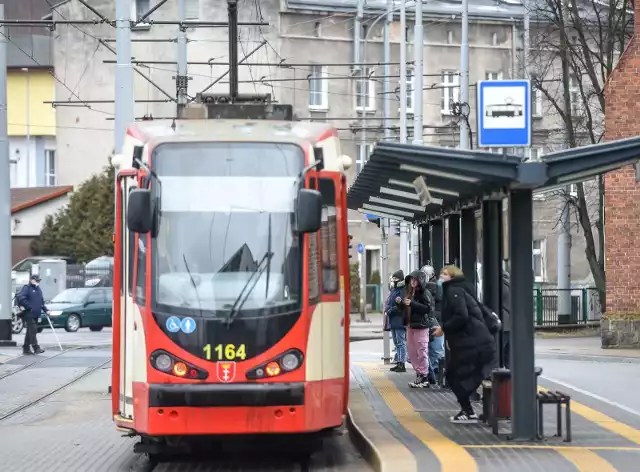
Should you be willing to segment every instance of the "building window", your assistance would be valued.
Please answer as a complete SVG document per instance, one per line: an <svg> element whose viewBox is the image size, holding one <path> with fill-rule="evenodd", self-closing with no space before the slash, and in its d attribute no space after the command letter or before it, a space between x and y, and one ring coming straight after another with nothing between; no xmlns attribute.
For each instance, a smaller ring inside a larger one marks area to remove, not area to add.
<svg viewBox="0 0 640 472"><path fill-rule="evenodd" d="M453 44L453 32L454 31L451 30L447 31L447 44Z"/></svg>
<svg viewBox="0 0 640 472"><path fill-rule="evenodd" d="M533 259L534 281L537 282L544 282L546 273L545 261L545 257L546 241L543 239L533 241L532 255Z"/></svg>
<svg viewBox="0 0 640 472"><path fill-rule="evenodd" d="M316 37L320 37L322 33L321 27L321 23L318 21L317 20L314 24L314 36Z"/></svg>
<svg viewBox="0 0 640 472"><path fill-rule="evenodd" d="M366 66L362 70L360 74L367 78L356 78L356 110L361 111L375 111L376 108L375 81L369 78L372 74L372 70Z"/></svg>
<svg viewBox="0 0 640 472"><path fill-rule="evenodd" d="M198 20L200 15L200 0L185 0L185 20Z"/></svg>
<svg viewBox="0 0 640 472"><path fill-rule="evenodd" d="M317 109L324 110L328 109L328 90L327 67L319 65L311 65L311 72L309 76L309 109Z"/></svg>
<svg viewBox="0 0 640 472"><path fill-rule="evenodd" d="M569 186L569 195L572 197L577 198L578 194L577 189L577 184L574 183Z"/></svg>
<svg viewBox="0 0 640 472"><path fill-rule="evenodd" d="M532 160L536 160L540 158L543 154L543 148L539 147L532 147L528 149L527 156L528 157Z"/></svg>
<svg viewBox="0 0 640 472"><path fill-rule="evenodd" d="M503 79L503 73L501 72L486 72L486 80L492 80L494 81Z"/></svg>
<svg viewBox="0 0 640 472"><path fill-rule="evenodd" d="M44 180L45 186L55 186L57 181L56 176L56 150L45 149L45 159Z"/></svg>
<svg viewBox="0 0 640 472"><path fill-rule="evenodd" d="M570 77L570 81L569 88L570 95L571 109L572 115L577 116L581 114L582 108L582 103L581 98L580 88L578 80L576 76L572 74Z"/></svg>
<svg viewBox="0 0 640 472"><path fill-rule="evenodd" d="M358 143L356 146L356 169L358 174L361 171L367 161L369 156L373 150L373 144L366 144Z"/></svg>
<svg viewBox="0 0 640 472"><path fill-rule="evenodd" d="M504 154L504 148L500 147L490 147L492 148L488 148L488 151L492 153L500 154Z"/></svg>
<svg viewBox="0 0 640 472"><path fill-rule="evenodd" d="M407 93L406 98L407 100L406 105L407 113L413 113L415 92L414 89L414 73L413 69L407 69L406 74L406 85Z"/></svg>
<svg viewBox="0 0 640 472"><path fill-rule="evenodd" d="M497 33L493 32L491 36L491 40L492 46L497 46L498 44L498 38Z"/></svg>
<svg viewBox="0 0 640 472"><path fill-rule="evenodd" d="M459 101L459 76L458 72L452 71L442 71L441 96L441 114L451 114L451 103Z"/></svg>
<svg viewBox="0 0 640 472"><path fill-rule="evenodd" d="M542 93L540 89L536 85L537 79L534 74L531 79L531 113L533 117L538 117L542 116Z"/></svg>
<svg viewBox="0 0 640 472"><path fill-rule="evenodd" d="M143 15L149 11L151 7L150 4L150 0L133 0L131 3L131 17L132 21L136 21ZM148 25L148 23L141 23L144 25Z"/></svg>

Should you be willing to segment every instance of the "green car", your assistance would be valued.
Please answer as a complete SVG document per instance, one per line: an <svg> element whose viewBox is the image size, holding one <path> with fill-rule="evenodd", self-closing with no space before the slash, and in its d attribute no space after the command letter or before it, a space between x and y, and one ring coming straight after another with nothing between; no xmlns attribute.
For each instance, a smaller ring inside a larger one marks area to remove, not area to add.
<svg viewBox="0 0 640 472"><path fill-rule="evenodd" d="M68 332L75 332L82 327L89 327L91 331L100 331L105 327L112 327L112 288L72 288L63 291L46 304L50 312L49 317L54 328L63 328ZM50 327L47 319L44 315L39 322L39 330Z"/></svg>

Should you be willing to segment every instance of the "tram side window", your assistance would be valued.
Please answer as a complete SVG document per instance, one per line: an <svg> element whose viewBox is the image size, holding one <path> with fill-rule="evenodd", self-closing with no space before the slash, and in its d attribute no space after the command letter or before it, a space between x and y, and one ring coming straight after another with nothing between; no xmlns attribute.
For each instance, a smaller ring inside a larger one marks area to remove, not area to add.
<svg viewBox="0 0 640 472"><path fill-rule="evenodd" d="M338 256L337 223L336 195L334 181L326 179L320 179L319 191L322 195L323 203L322 220L322 224L320 232L321 240L322 262L322 279L323 293L328 294L333 294L338 292Z"/></svg>
<svg viewBox="0 0 640 472"><path fill-rule="evenodd" d="M309 303L312 304L318 303L320 295L319 270L318 238L318 233L309 233L308 236L309 245L308 256L308 283Z"/></svg>
<svg viewBox="0 0 640 472"><path fill-rule="evenodd" d="M136 288L136 301L144 303L145 299L146 265L146 239L147 235L143 234L138 234L137 241L138 256L137 259Z"/></svg>

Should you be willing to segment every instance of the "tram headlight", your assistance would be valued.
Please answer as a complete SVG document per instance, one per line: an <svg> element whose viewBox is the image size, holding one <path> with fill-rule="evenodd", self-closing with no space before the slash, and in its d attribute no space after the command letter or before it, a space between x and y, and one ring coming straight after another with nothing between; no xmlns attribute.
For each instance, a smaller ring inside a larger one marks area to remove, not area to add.
<svg viewBox="0 0 640 472"><path fill-rule="evenodd" d="M280 365L276 362L270 362L266 367L266 372L268 376L276 376L280 374L281 370Z"/></svg>
<svg viewBox="0 0 640 472"><path fill-rule="evenodd" d="M170 371L172 366L172 361L170 357L166 354L159 354L155 359L155 367L159 370L166 372Z"/></svg>
<svg viewBox="0 0 640 472"><path fill-rule="evenodd" d="M290 371L294 370L299 367L300 363L298 356L293 353L288 353L282 357L281 362L282 366L285 371Z"/></svg>

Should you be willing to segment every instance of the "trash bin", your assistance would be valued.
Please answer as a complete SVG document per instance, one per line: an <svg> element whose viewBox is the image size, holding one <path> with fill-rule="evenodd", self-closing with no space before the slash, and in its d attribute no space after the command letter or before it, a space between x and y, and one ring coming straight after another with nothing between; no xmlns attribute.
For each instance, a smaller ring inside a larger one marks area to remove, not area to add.
<svg viewBox="0 0 640 472"><path fill-rule="evenodd" d="M491 381L491 392L492 398L490 410L490 416L489 421L493 422L494 418L493 405L497 405L496 409L497 411L496 418L511 418L511 393L512 389L511 378L511 370L504 368L493 369ZM537 386L537 379L542 374L542 367L535 367L534 372Z"/></svg>

